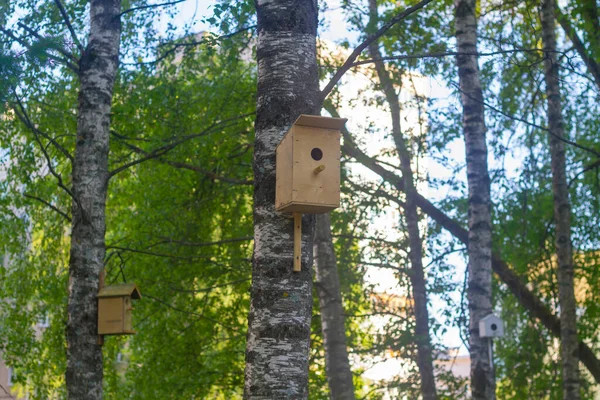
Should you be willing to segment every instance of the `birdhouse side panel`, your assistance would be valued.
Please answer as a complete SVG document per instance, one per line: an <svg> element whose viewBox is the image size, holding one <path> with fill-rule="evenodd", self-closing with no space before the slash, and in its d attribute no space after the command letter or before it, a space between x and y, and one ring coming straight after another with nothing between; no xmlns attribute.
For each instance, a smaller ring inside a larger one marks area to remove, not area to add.
<svg viewBox="0 0 600 400"><path fill-rule="evenodd" d="M292 172L293 164L293 127L285 136L279 145L276 150L276 197L275 201L276 209L279 210L284 207L292 201L292 180L293 176Z"/></svg>
<svg viewBox="0 0 600 400"><path fill-rule="evenodd" d="M293 157L292 202L296 204L305 204L317 212L326 212L338 207L340 203L340 132L337 130L321 129L296 125L294 134ZM319 206L324 207L319 210Z"/></svg>
<svg viewBox="0 0 600 400"><path fill-rule="evenodd" d="M111 297L109 298L99 298L98 321L98 334L118 334L124 331L123 297Z"/></svg>
<svg viewBox="0 0 600 400"><path fill-rule="evenodd" d="M123 306L124 310L123 311L124 319L123 326L124 332L129 333L134 333L133 329L132 314L133 307L131 298L127 297L125 297L123 302Z"/></svg>

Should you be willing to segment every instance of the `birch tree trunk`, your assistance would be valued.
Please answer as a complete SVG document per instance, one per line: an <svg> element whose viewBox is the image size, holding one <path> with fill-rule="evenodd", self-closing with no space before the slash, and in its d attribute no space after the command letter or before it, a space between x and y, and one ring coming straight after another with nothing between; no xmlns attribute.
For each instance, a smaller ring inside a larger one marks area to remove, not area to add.
<svg viewBox="0 0 600 400"><path fill-rule="evenodd" d="M563 388L564 399L580 399L580 388L578 364L579 360L577 329L576 302L574 292L574 271L572 255L571 234L571 215L566 174L565 144L559 139L565 136L560 95L558 64L556 54L556 44L554 18L554 5L553 0L541 0L542 41L545 52L544 57L544 67L547 99L548 103L547 110L548 128L552 132L549 136L551 159L555 230L556 239L555 243L558 266L557 276L558 280L560 313L560 329Z"/></svg>
<svg viewBox="0 0 600 400"><path fill-rule="evenodd" d="M383 62L376 62L375 67L380 83L390 109L392 120L392 134L400 160L406 196L406 200L404 209L410 248L409 255L411 266L410 276L414 303L415 325L415 339L417 347L417 363L421 379L421 392L424 400L432 400L437 399L433 362L429 332L429 316L427 306L427 296L426 283L422 259L422 244L418 224L419 219L415 199L416 194L411 164L411 157L401 130L400 117L400 103L393 82ZM375 27L378 22L377 0L369 0L370 25ZM376 41L369 45L369 52L372 59L383 59Z"/></svg>
<svg viewBox="0 0 600 400"><path fill-rule="evenodd" d="M314 114L319 113L318 96L318 76L316 56L317 0L258 0L256 4L258 21L257 57L258 67L257 108L255 127L254 174L254 248L252 272L253 276L247 338L244 398L249 399L306 399L308 395L308 369L312 304L312 263L314 216L303 217L302 254L302 272L293 272L293 220L287 215L275 211L275 149L290 126L301 113Z"/></svg>
<svg viewBox="0 0 600 400"><path fill-rule="evenodd" d="M342 303L340 284L337 269L337 263L332 240L329 214L321 214L316 216L316 226L314 244L314 249L316 276L316 286L320 309L325 352L326 370L331 400L355 400L352 374L350 366L346 342L345 319Z"/></svg>
<svg viewBox="0 0 600 400"><path fill-rule="evenodd" d="M484 119L483 96L479 77L478 60L476 56L460 54L457 58L458 71L463 109L463 126L465 141L468 188L468 224L469 228L468 247L468 289L467 296L470 314L469 325L469 347L471 362L471 383L473 399L495 399L495 383L493 365L490 364L490 338L480 338L478 324L481 319L492 312L491 294L492 290L491 212L490 189L490 181L487 163L486 128ZM458 52L472 54L477 52L476 0L455 0L455 24Z"/></svg>
<svg viewBox="0 0 600 400"><path fill-rule="evenodd" d="M118 68L121 27L119 15L120 11L120 0L92 0L90 4L90 31L87 46L80 60L80 87L78 103L77 135L73 169L72 193L74 198L72 210L72 224L69 278L68 318L66 331L67 345L67 362L66 381L68 398L86 400L103 399L102 384L103 377L102 348L97 342L97 299L99 275L103 267L105 252L105 206L107 191L110 114L114 83Z"/></svg>

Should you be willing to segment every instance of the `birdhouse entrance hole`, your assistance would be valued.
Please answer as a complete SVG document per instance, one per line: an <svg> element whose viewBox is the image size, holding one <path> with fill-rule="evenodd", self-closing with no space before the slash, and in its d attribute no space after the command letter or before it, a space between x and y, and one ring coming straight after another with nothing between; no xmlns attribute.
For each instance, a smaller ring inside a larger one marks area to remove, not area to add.
<svg viewBox="0 0 600 400"><path fill-rule="evenodd" d="M312 156L313 160L318 161L322 159L323 155L323 153L321 149L317 148L313 148L311 152L311 158Z"/></svg>

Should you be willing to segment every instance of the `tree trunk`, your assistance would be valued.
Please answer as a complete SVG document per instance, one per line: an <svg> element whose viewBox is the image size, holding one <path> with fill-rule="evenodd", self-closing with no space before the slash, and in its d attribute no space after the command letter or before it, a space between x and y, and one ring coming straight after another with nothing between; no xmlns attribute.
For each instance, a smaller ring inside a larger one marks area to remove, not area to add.
<svg viewBox="0 0 600 400"><path fill-rule="evenodd" d="M317 294L319 299L320 310L325 352L326 370L331 400L355 400L353 378L350 366L346 342L345 319L337 268L337 263L332 240L329 214L321 214L316 216L316 226L314 244L314 250Z"/></svg>
<svg viewBox="0 0 600 400"><path fill-rule="evenodd" d="M72 192L73 196L71 246L69 270L69 285L68 318L66 331L67 345L67 361L66 382L69 399L93 400L102 398L103 367L102 362L102 348L97 342L97 296L100 272L103 268L105 252L105 207L107 191L110 114L114 83L118 69L121 26L119 17L121 0L92 0L90 4L90 30L87 47L80 61L80 83L76 145L74 158Z"/></svg>
<svg viewBox="0 0 600 400"><path fill-rule="evenodd" d="M545 52L544 59L544 67L547 97L548 101L547 111L548 127L551 132L549 136L551 159L555 230L556 241L555 241L558 266L557 274L559 291L561 354L564 399L580 399L580 387L578 365L579 361L578 348L576 305L574 290L574 274L571 239L571 214L566 173L565 143L559 139L565 136L562 114L562 108L560 96L558 64L556 54L556 44L554 18L554 4L552 0L541 0L542 41Z"/></svg>
<svg viewBox="0 0 600 400"><path fill-rule="evenodd" d="M275 148L300 113L313 114L318 113L318 76L316 56L317 4L315 0L260 0L256 3L258 22L257 62L258 67L257 109L255 127L254 174L255 179L254 202L254 250L252 268L253 276L247 338L244 398L249 399L306 399L308 395L308 371L312 301L312 263L314 216L303 217L302 254L302 272L293 272L293 220L287 215L275 211Z"/></svg>
<svg viewBox="0 0 600 400"><path fill-rule="evenodd" d="M390 109L392 121L392 134L400 160L406 197L405 208L405 218L410 247L409 256L411 267L410 276L414 303L415 325L415 340L417 347L417 363L421 379L421 392L424 400L432 400L437 399L433 362L429 332L429 316L427 306L427 295L426 282L422 259L422 244L418 224L419 218L415 201L415 189L411 163L411 156L401 131L400 116L400 105L398 96L395 90L393 82L383 62L376 62L375 66L378 77ZM369 0L370 18L370 25L374 27L378 24L377 0ZM383 59L376 41L369 45L369 52L372 59Z"/></svg>
<svg viewBox="0 0 600 400"><path fill-rule="evenodd" d="M527 286L522 280L501 257L500 253L492 253L492 267L501 282L505 284L518 301L521 306L530 313L532 317L538 319L549 332L556 337L560 337L561 325L560 321L552 312ZM384 180L400 191L404 190L404 181L394 173L384 168L373 159L367 156L357 148L347 130L343 127L344 144L342 148L342 152L349 155L377 174ZM467 246L469 240L468 231L421 195L416 192L415 198L418 207L441 226ZM594 377L596 382L600 384L600 361L596 356L594 352L587 344L580 340L578 345L582 362ZM335 109L328 106L328 111L335 116Z"/></svg>
<svg viewBox="0 0 600 400"><path fill-rule="evenodd" d="M484 118L483 98L479 75L477 56L461 55L457 57L458 71L463 109L463 127L465 140L468 192L468 223L469 229L468 252L468 284L467 297L470 311L469 328L469 347L471 362L471 382L473 399L495 399L495 383L493 366L490 362L490 338L480 338L478 324L481 319L492 312L491 294L492 288L491 216L490 183L487 162L486 129ZM476 0L455 0L455 24L458 52L473 54L477 52Z"/></svg>

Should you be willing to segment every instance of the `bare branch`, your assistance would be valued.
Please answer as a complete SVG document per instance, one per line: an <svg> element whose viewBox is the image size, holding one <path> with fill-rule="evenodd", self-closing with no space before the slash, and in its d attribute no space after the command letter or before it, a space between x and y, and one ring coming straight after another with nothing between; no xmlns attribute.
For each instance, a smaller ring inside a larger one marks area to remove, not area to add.
<svg viewBox="0 0 600 400"><path fill-rule="evenodd" d="M578 143L565 138L557 134L551 130L542 126L528 121L522 118L511 115L499 109L484 101L477 99L469 94L461 90L459 86L454 83L451 83L456 89L466 96L470 98L496 112L508 118L525 124L549 133L557 139L565 143L600 157L600 152L586 146L582 145Z"/></svg>
<svg viewBox="0 0 600 400"><path fill-rule="evenodd" d="M26 31L32 36L39 40L43 40L44 38L38 33L33 29L21 22L18 22L17 26L19 26ZM54 49L59 52L76 63L80 62L79 61L72 53L61 47Z"/></svg>
<svg viewBox="0 0 600 400"><path fill-rule="evenodd" d="M115 175L131 167L146 161L157 158L162 156L179 145L188 141L205 135L217 128L226 128L238 124L240 120L255 114L253 113L248 113L235 117L216 122L211 125L207 128L199 133L185 136L169 144L160 147L150 152L144 150L138 147L128 143L122 142L126 146L138 154L143 154L144 156L138 159L134 160L119 167L114 170L109 172L108 179L112 178ZM115 132L110 132L114 135L120 138L124 136L115 135ZM234 122L231 124L227 124L230 122Z"/></svg>
<svg viewBox="0 0 600 400"><path fill-rule="evenodd" d="M229 34L223 35L214 39L195 41L191 41L173 44L173 43L164 44L164 46L168 45L172 47L164 52L161 56L157 57L155 60L138 62L130 63L121 63L124 65L140 65L144 64L148 65L155 64L161 61L176 52L178 48L183 47L192 47L205 44L210 43L210 41L220 41L232 37L249 30L255 29L257 25L251 25L253 26L243 27L236 31Z"/></svg>
<svg viewBox="0 0 600 400"><path fill-rule="evenodd" d="M81 211L82 213L82 217L85 221L89 221L89 218L85 210L79 200L69 188L67 188L62 179L61 175L55 171L54 167L53 167L51 158L48 153L47 150L41 141L38 134L37 130L33 130L34 135L34 139L38 144L47 162L48 167L51 174L56 178L58 182L58 186L64 190L75 202ZM27 120L29 126L34 126L28 118L26 114L20 115L20 111L13 107L13 109L18 116L20 120ZM15 97L21 111L26 112L16 92L13 91Z"/></svg>
<svg viewBox="0 0 600 400"><path fill-rule="evenodd" d="M468 56L487 57L496 55L516 53L537 52L546 54L547 50L534 48L532 49L519 49L501 50L490 52L459 52L455 51L417 54L413 55L406 55L382 57L375 59L363 60L355 62L350 66L353 67L371 63L375 63L385 61L397 61L413 59L430 58L441 58L451 56ZM555 52L564 55L566 52L557 51Z"/></svg>
<svg viewBox="0 0 600 400"><path fill-rule="evenodd" d="M250 278L244 278L228 282L198 289L190 290L192 289L184 289L173 287L169 287L174 291L186 293L195 293L208 292L214 289L224 287L235 285L239 283L246 282L252 279Z"/></svg>
<svg viewBox="0 0 600 400"><path fill-rule="evenodd" d="M63 217L69 222L71 222L71 217L70 217L64 212L52 204L38 197L26 193L22 193L24 197L39 201L53 210Z"/></svg>
<svg viewBox="0 0 600 400"><path fill-rule="evenodd" d="M322 104L324 100L345 73L350 69L357 58L369 45L380 37L394 25L415 12L419 10L434 0L423 0L417 4L406 9L395 16L374 33L368 36L362 43L358 45L340 68L336 72L324 89L320 93L319 104Z"/></svg>
<svg viewBox="0 0 600 400"><path fill-rule="evenodd" d="M157 302L175 311L199 318L204 319L228 329L235 331L239 331L238 327L229 326L231 325L224 324L220 321L207 317L202 314L197 313L184 310L176 307L158 298L152 296L146 293L144 296Z"/></svg>
<svg viewBox="0 0 600 400"><path fill-rule="evenodd" d="M51 136L35 127L28 115L26 110L18 98L17 99L17 103L21 112L15 109L15 113L18 117L33 133L41 136L48 140L55 147L65 156L73 163L73 157L68 151L68 150L61 145Z"/></svg>
<svg viewBox="0 0 600 400"><path fill-rule="evenodd" d="M46 51L44 51L45 55L50 59L54 60L65 65L79 75L79 70L78 66L72 63L67 59L59 57L53 56L55 55L50 54ZM17 37L12 31L3 27L0 27L0 31L1 31L12 39L16 41L28 50L31 50L31 44L21 38Z"/></svg>
<svg viewBox="0 0 600 400"><path fill-rule="evenodd" d="M175 0L173 1L156 4L150 4L146 5L127 9L116 16L116 18L119 18L125 14L136 11L144 9L154 8L166 6L173 5L186 1L187 0Z"/></svg>
<svg viewBox="0 0 600 400"><path fill-rule="evenodd" d="M180 240L175 240L171 238L161 238L164 240L153 245L162 244L175 244L183 246L194 247L206 247L239 242L250 241L254 239L252 235L248 237L232 238L209 242L192 242Z"/></svg>
<svg viewBox="0 0 600 400"><path fill-rule="evenodd" d="M197 166L180 162L171 161L159 159L159 161L172 166L176 168L187 169L207 176L213 179L225 182L234 184L247 185L252 185L254 184L253 180L240 180L221 176Z"/></svg>
<svg viewBox="0 0 600 400"><path fill-rule="evenodd" d="M80 41L79 40L71 23L67 13L61 1L62 0L54 0L59 10L68 29L74 42L82 54L84 53L84 48Z"/></svg>

